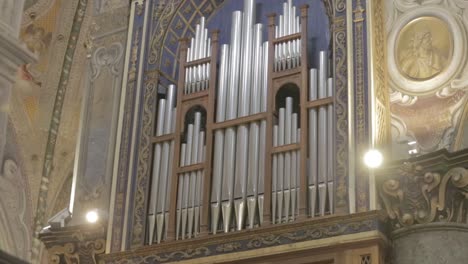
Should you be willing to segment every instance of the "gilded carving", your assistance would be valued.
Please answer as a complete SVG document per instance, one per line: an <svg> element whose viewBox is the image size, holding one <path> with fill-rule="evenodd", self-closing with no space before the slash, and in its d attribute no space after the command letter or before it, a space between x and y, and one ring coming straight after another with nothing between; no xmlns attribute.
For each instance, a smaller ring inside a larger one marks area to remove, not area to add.
<svg viewBox="0 0 468 264"><path fill-rule="evenodd" d="M59 245L51 247L48 251L49 257L49 262L54 264L58 264L62 263L67 264L98 264L96 256L105 252L105 239L99 239L95 241L80 242L76 243L67 243L63 245Z"/></svg>
<svg viewBox="0 0 468 264"><path fill-rule="evenodd" d="M450 30L447 24L439 18L435 17L423 16L415 19L402 28L398 35L396 40L395 53L397 65L401 74L411 79L418 81L424 81L433 78L445 70L450 62L453 54L453 38Z"/></svg>
<svg viewBox="0 0 468 264"><path fill-rule="evenodd" d="M104 253L105 249L105 241L103 238L105 235L105 229L102 225L92 226L82 225L84 226L77 226L54 229L55 228L50 228L46 231L40 234L40 238L48 250L49 261L50 263L71 264L98 264L97 256Z"/></svg>
<svg viewBox="0 0 468 264"><path fill-rule="evenodd" d="M464 223L467 221L468 205L468 170L462 167L456 167L444 172L438 172L424 171L422 166L409 163L403 163L399 169L397 177L392 177L383 181L380 186L380 194L385 208L392 222L394 228L399 228L416 224L421 224L433 222L449 222Z"/></svg>

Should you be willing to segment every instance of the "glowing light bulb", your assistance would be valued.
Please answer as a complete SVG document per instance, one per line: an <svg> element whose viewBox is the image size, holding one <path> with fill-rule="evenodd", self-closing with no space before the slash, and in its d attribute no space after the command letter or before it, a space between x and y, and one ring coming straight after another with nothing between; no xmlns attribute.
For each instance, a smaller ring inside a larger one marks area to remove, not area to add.
<svg viewBox="0 0 468 264"><path fill-rule="evenodd" d="M383 156L380 151L373 149L371 150L369 150L364 156L364 163L370 168L377 168L382 164L383 160Z"/></svg>
<svg viewBox="0 0 468 264"><path fill-rule="evenodd" d="M86 219L89 223L93 223L97 222L99 218L98 213L94 210L90 211L88 211L86 215Z"/></svg>

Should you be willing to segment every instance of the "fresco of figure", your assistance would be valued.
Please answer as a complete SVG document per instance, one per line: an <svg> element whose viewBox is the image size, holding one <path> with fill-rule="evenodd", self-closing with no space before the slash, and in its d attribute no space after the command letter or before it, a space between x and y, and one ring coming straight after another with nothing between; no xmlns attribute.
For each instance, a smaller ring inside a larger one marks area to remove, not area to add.
<svg viewBox="0 0 468 264"><path fill-rule="evenodd" d="M411 39L409 47L402 52L402 56L400 58L400 68L406 75L413 79L424 80L431 78L442 72L447 64L447 57L442 54L437 47L433 46L432 33L428 28L415 32Z"/></svg>

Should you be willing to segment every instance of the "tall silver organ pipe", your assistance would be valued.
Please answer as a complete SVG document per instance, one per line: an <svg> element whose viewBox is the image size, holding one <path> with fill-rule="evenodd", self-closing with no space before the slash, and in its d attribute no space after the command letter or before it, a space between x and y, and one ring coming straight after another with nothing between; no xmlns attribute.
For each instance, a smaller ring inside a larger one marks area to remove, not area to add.
<svg viewBox="0 0 468 264"><path fill-rule="evenodd" d="M250 92L252 76L252 53L253 49L252 45L253 39L253 21L255 21L255 4L254 0L244 0L244 11L242 33L242 57L240 74L241 72L241 80L238 99L238 117L241 117L249 115L250 101ZM244 225L246 206L248 166L248 154L249 130L247 124L240 124L237 129L236 163L235 172L235 184L234 188L235 202L236 226L237 230L241 230Z"/></svg>
<svg viewBox="0 0 468 264"><path fill-rule="evenodd" d="M240 63L241 45L242 12L240 11L233 12L231 35L231 42L230 49L229 68L226 107L226 120L236 119L237 115L237 91L238 93ZM224 161L223 166L222 195L222 208L223 226L224 232L229 232L232 212L233 208L232 207L234 196L234 173L235 157L236 135L236 129L233 127L229 127L225 129L224 153L223 157Z"/></svg>
<svg viewBox="0 0 468 264"><path fill-rule="evenodd" d="M327 125L328 123L327 132L328 136L327 145L328 149L327 150L328 157L327 175L328 201L330 214L333 214L333 206L334 174L334 163L333 165L334 149L334 108L332 104L329 104L327 108ZM333 78L328 78L327 87L327 97L333 97L333 91L334 83Z"/></svg>
<svg viewBox="0 0 468 264"><path fill-rule="evenodd" d="M317 126L318 122L317 112L316 108L309 109L309 125L309 155L308 162L309 166L308 181L309 213L313 218L316 212L317 196L317 186L318 178L317 180L318 170L318 130ZM309 101L318 100L317 87L317 80L318 76L317 69L310 69L309 74Z"/></svg>
<svg viewBox="0 0 468 264"><path fill-rule="evenodd" d="M260 123L259 163L258 188L258 201L259 223L263 223L263 218L264 186L265 170L266 142L266 133L267 125L266 120L262 120ZM268 71L268 67L269 63L268 58L268 41L265 41L262 46L262 53L261 74L262 78L261 81L262 83L260 93L260 98L261 102L260 109L261 112L267 112ZM271 144L270 142L267 144Z"/></svg>
<svg viewBox="0 0 468 264"><path fill-rule="evenodd" d="M211 229L214 234L216 234L218 227L221 202L221 193L223 169L223 160L224 138L224 130L220 129L215 131L214 155L212 184L211 201L211 222L212 226ZM228 59L229 57L229 45L225 44L221 46L219 77L219 80L217 94L217 101L216 122L222 122L225 120L226 112L226 98L227 82L229 71Z"/></svg>
<svg viewBox="0 0 468 264"><path fill-rule="evenodd" d="M321 216L325 215L326 196L327 165L328 160L327 149L327 106L320 106L318 110L318 183L319 205L319 211ZM321 51L319 57L318 99L321 99L327 97L327 56L325 51Z"/></svg>

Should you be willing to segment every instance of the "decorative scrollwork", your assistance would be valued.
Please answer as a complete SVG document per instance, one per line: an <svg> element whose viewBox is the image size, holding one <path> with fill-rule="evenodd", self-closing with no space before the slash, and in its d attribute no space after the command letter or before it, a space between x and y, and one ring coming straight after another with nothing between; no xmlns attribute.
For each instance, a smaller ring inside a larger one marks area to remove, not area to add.
<svg viewBox="0 0 468 264"><path fill-rule="evenodd" d="M337 12L343 12L345 10L346 6L346 1L344 0L337 0L336 2L336 6L335 8Z"/></svg>
<svg viewBox="0 0 468 264"><path fill-rule="evenodd" d="M62 263L69 264L78 264L83 263L92 264L97 264L96 255L104 253L105 247L105 239L99 239L95 241L85 241L74 243L70 242L63 245L57 245L50 248L48 252L49 254L49 262L58 264Z"/></svg>
<svg viewBox="0 0 468 264"><path fill-rule="evenodd" d="M449 222L464 223L467 221L468 205L468 170L462 167L456 167L451 169L446 172L438 172L424 171L422 166L404 162L398 171L398 177L394 177L384 180L380 186L380 194L384 206L392 222L394 228L399 228L416 224L421 224L433 222Z"/></svg>
<svg viewBox="0 0 468 264"><path fill-rule="evenodd" d="M238 242L230 242L232 243L228 243L222 244L216 247L216 251L219 252L230 252L235 251L240 248L241 248L242 245Z"/></svg>

